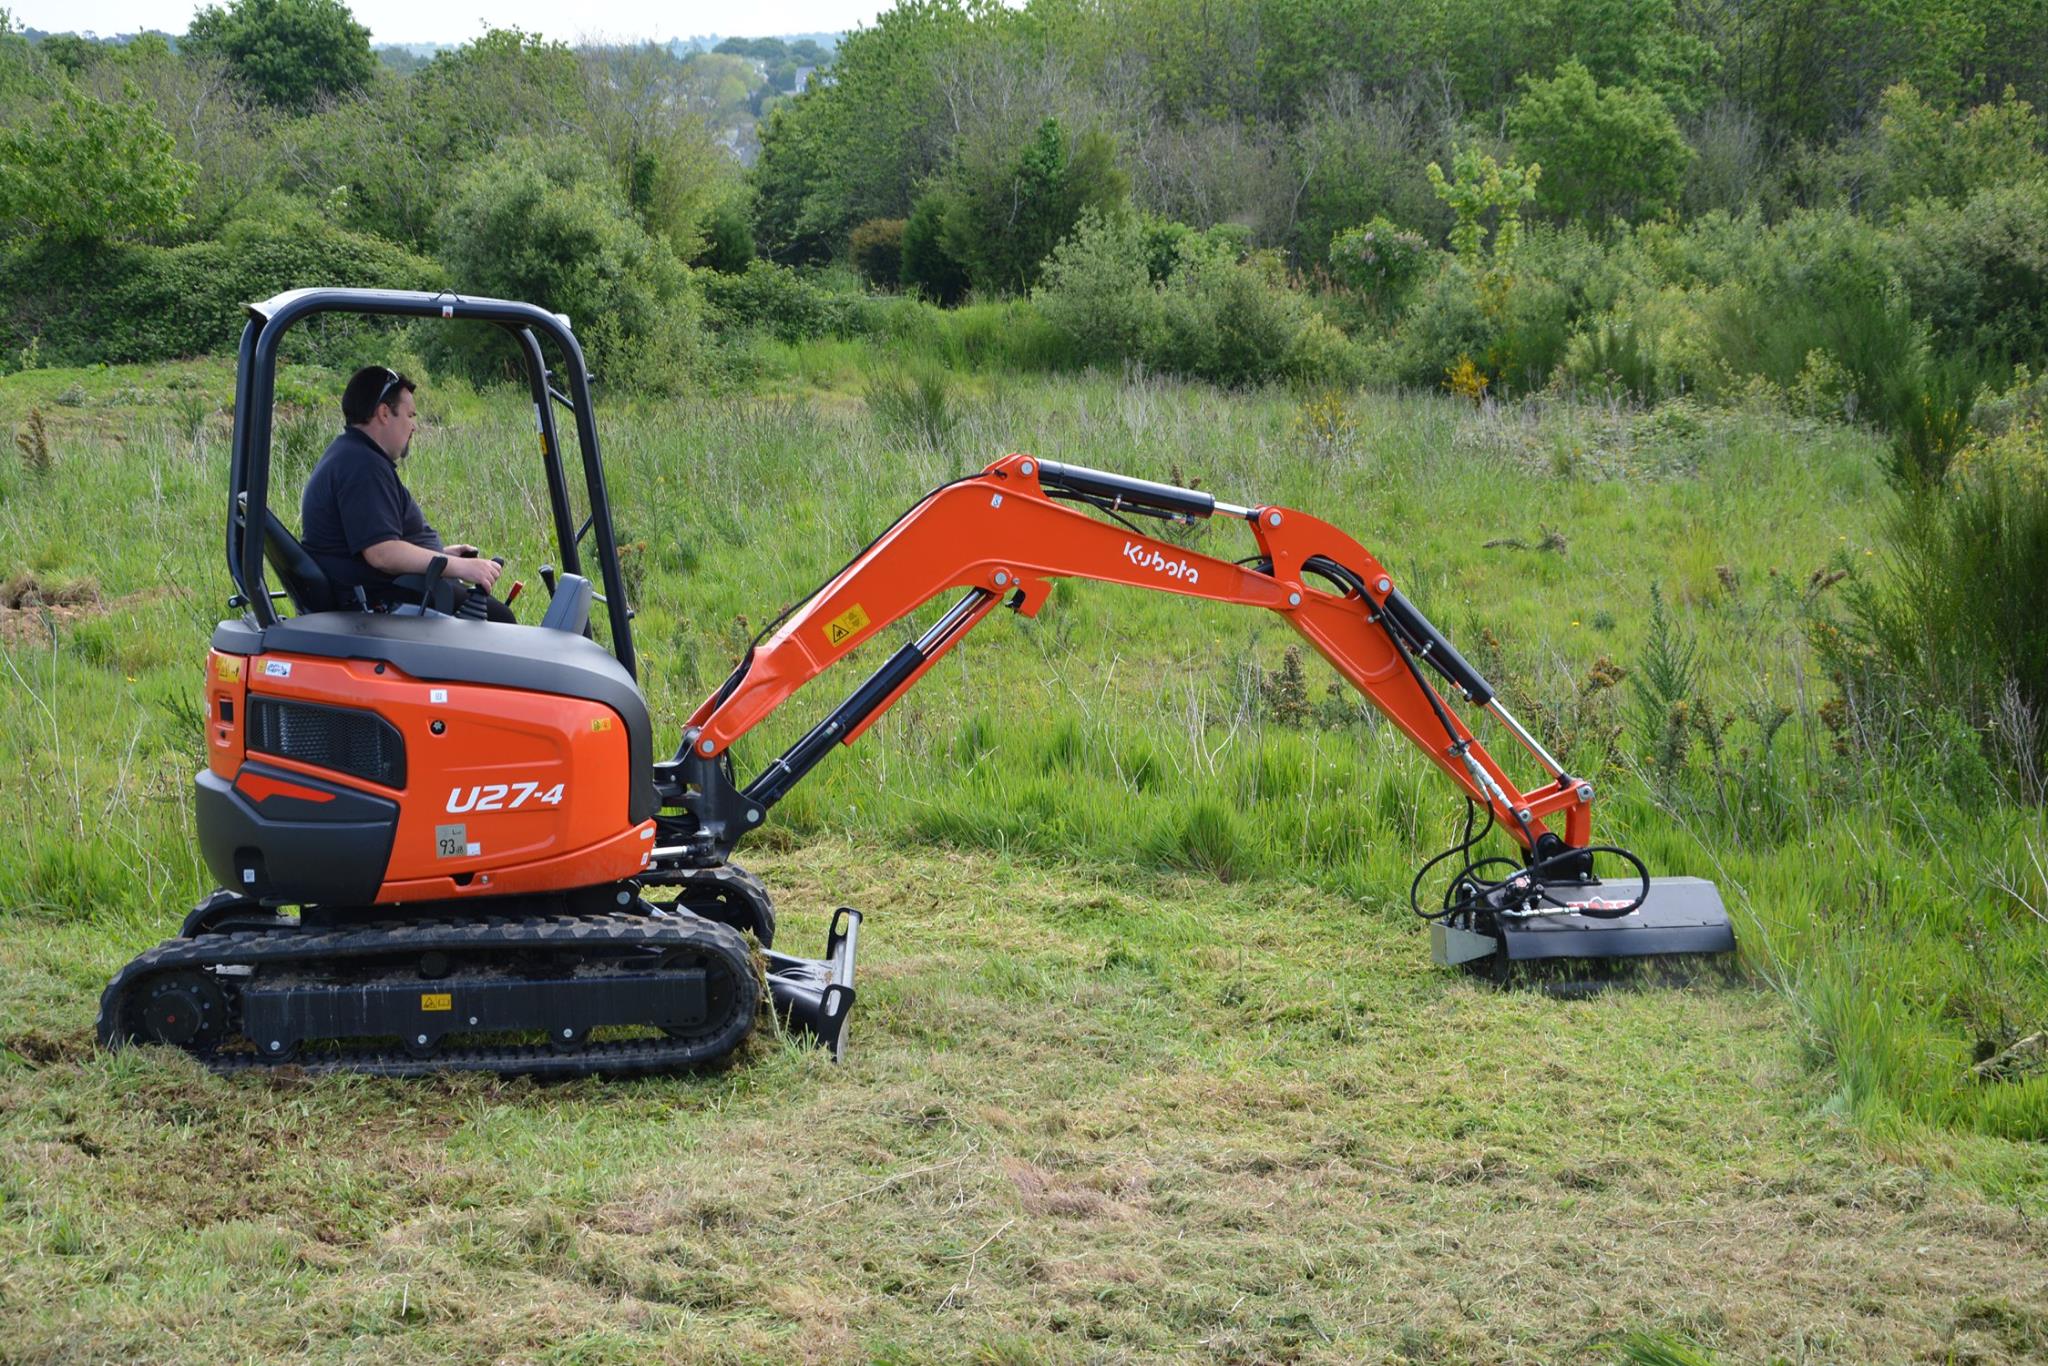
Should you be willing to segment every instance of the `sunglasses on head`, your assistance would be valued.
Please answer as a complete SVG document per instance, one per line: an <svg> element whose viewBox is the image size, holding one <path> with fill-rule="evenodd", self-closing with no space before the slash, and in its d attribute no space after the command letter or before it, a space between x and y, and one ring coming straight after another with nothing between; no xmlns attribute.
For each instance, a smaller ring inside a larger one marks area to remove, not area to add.
<svg viewBox="0 0 2048 1366"><path fill-rule="evenodd" d="M395 371L386 369L386 373L389 378L372 407L373 414L377 407L384 406L390 399L394 391L400 389L403 383L402 377Z"/></svg>

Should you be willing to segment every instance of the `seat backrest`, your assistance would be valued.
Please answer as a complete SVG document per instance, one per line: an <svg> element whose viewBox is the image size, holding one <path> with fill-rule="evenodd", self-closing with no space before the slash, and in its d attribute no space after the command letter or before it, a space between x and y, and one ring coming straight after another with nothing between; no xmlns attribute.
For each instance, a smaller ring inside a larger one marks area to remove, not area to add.
<svg viewBox="0 0 2048 1366"><path fill-rule="evenodd" d="M587 635L590 609L595 590L590 581L581 575L565 573L558 576L552 600L538 625L579 635Z"/></svg>
<svg viewBox="0 0 2048 1366"><path fill-rule="evenodd" d="M264 512L264 553L267 564L276 573L297 614L338 610L343 605L340 595L324 571L267 506ZM246 493L239 498L238 516L246 517L246 497Z"/></svg>

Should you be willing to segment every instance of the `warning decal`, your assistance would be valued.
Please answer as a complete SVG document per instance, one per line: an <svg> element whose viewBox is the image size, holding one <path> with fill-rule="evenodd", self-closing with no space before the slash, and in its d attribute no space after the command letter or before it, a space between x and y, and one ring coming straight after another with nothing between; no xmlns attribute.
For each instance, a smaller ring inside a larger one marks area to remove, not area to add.
<svg viewBox="0 0 2048 1366"><path fill-rule="evenodd" d="M452 993L422 993L420 1006L421 1012L444 1012L452 1010Z"/></svg>
<svg viewBox="0 0 2048 1366"><path fill-rule="evenodd" d="M870 623L870 618L859 604L855 604L825 625L824 632L828 645L836 647L842 645Z"/></svg>

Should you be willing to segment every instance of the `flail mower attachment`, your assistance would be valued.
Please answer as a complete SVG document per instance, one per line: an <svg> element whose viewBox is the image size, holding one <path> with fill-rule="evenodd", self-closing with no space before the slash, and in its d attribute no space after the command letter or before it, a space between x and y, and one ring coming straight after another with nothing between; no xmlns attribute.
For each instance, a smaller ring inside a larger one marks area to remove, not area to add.
<svg viewBox="0 0 2048 1366"><path fill-rule="evenodd" d="M1737 947L1727 913L1714 883L1694 877L1660 877L1619 882L1594 880L1570 886L1551 884L1540 899L1518 905L1509 896L1430 920L1432 958L1439 966L1500 969L1531 960L1615 959L1731 953Z"/></svg>

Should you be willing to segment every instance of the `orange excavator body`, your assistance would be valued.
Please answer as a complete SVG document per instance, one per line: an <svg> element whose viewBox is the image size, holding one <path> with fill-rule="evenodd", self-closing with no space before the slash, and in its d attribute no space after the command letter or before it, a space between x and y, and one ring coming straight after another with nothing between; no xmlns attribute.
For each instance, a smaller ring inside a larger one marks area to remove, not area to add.
<svg viewBox="0 0 2048 1366"><path fill-rule="evenodd" d="M387 662L268 654L250 657L208 652L208 768L256 808L333 804L337 770L272 748L250 752L247 731L252 705L268 699L372 713L394 729L406 761L400 786L352 774L340 778L347 786L398 805L389 856L371 904L448 901L579 888L626 879L647 867L655 834L653 819L629 820L630 757L621 718L600 702L502 687L412 679Z"/></svg>

